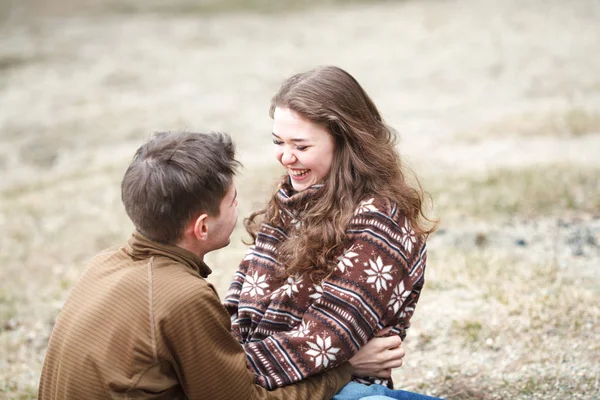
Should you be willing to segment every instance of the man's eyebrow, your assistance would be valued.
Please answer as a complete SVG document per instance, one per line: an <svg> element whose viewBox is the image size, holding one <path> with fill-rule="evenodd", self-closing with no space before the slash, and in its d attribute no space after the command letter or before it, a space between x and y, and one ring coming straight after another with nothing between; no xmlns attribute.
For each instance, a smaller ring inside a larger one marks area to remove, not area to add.
<svg viewBox="0 0 600 400"><path fill-rule="evenodd" d="M295 143L302 142L308 142L309 140L302 138L294 138L290 139L290 141ZM279 136L274 133L272 133L273 136L278 139L282 139Z"/></svg>

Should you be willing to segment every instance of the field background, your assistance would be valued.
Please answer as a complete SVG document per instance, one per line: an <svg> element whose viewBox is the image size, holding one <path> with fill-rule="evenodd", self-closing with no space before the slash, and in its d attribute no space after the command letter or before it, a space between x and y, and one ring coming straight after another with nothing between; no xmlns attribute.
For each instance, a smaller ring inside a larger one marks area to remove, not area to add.
<svg viewBox="0 0 600 400"><path fill-rule="evenodd" d="M352 73L374 99L388 122L401 133L400 152L434 198L434 214L442 218L438 232L430 238L427 281L407 338L405 365L394 373L397 387L454 399L600 399L600 381L600 3L596 0L454 0L360 1L172 0L1 0L0 15L0 399L34 399L49 333L70 287L75 283L86 260L98 250L124 242L132 228L120 204L119 180L136 148L155 130L228 131L235 139L245 168L239 177L240 217L261 205L271 191L273 178L281 173L271 156L269 99L285 77L321 64L337 64ZM244 251L241 229L235 231L231 247L208 256L214 271L210 278L222 296Z"/></svg>

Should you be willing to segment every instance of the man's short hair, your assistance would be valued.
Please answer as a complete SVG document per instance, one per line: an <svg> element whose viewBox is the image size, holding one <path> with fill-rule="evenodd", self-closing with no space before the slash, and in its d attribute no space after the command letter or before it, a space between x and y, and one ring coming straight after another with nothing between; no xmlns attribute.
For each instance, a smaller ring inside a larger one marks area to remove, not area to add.
<svg viewBox="0 0 600 400"><path fill-rule="evenodd" d="M186 224L193 218L203 213L218 217L220 204L233 182L233 178L240 164L235 158L235 147L229 135L221 133L162 132L157 134L138 149L124 176L121 186L123 204L128 215L137 229L148 238L163 243L173 244L181 239Z"/></svg>

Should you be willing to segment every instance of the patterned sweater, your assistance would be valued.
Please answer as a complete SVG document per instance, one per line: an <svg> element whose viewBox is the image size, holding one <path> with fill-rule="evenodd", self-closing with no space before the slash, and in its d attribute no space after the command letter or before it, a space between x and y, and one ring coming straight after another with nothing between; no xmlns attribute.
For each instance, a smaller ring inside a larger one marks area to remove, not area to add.
<svg viewBox="0 0 600 400"><path fill-rule="evenodd" d="M306 276L289 277L284 281L274 279L275 272L284 268L278 261L278 247L295 229L301 222L300 211L319 194L322 185L316 185L300 193L294 193L289 184L283 184L276 196L282 211L276 227L263 222L254 245L250 247L231 283L224 303L232 318L232 333L244 346L250 368L256 373L258 383L269 389L286 385L335 366L349 359L370 339L384 327L393 326L393 332L404 338L424 283L424 274L426 263L426 247L424 238L415 234L404 217L398 213L395 205L383 199L371 198L361 202L346 230L346 239L335 270L327 279L315 284ZM392 385L392 383L371 378L360 382Z"/></svg>

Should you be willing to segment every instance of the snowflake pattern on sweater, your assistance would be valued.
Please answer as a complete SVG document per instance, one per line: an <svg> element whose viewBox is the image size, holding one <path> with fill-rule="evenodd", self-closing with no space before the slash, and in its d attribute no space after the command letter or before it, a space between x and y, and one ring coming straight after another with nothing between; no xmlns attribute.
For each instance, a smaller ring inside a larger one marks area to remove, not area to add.
<svg viewBox="0 0 600 400"><path fill-rule="evenodd" d="M262 223L255 245L249 248L235 275L225 299L225 305L232 318L232 333L245 348L249 365L257 376L257 383L269 389L291 384L326 369L332 368L351 358L365 343L384 327L393 326L393 332L404 338L423 286L426 261L426 247L424 239L416 234L407 221L389 201L377 198L367 199L360 204L347 228L344 248L337 260L337 266L327 279L315 284L307 276L293 277L277 281L272 278L283 267L277 260L277 248L301 223L301 212L311 200L318 196L321 185L316 185L300 193L292 193L291 187L284 184L276 196L282 210L277 227ZM390 384L373 378L356 380L366 383Z"/></svg>

